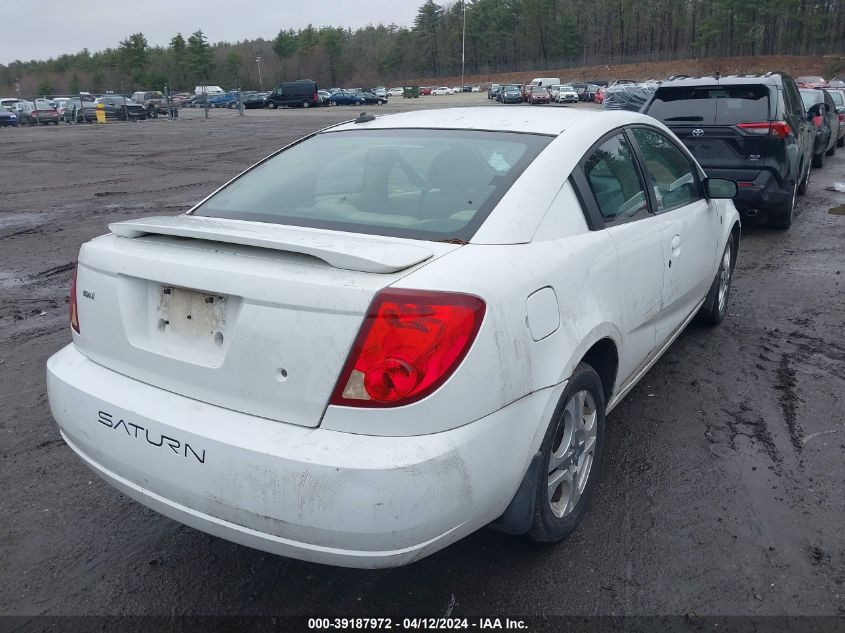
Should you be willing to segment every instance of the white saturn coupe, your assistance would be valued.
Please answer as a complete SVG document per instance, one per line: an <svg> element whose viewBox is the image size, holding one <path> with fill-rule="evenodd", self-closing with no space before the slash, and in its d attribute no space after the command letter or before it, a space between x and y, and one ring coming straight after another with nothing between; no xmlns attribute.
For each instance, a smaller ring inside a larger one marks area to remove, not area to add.
<svg viewBox="0 0 845 633"><path fill-rule="evenodd" d="M416 561L487 525L544 542L558 541L570 533L584 514L601 465L606 418L693 318L711 325L724 319L740 235L735 182L708 178L684 146L655 119L629 112L545 111L477 107L360 118L322 130L286 147L244 172L181 216L144 218L110 225L110 233L82 245L70 292L71 343L48 360L49 403L64 440L92 470L128 496L177 521L240 544L299 559L352 567L389 567Z"/></svg>

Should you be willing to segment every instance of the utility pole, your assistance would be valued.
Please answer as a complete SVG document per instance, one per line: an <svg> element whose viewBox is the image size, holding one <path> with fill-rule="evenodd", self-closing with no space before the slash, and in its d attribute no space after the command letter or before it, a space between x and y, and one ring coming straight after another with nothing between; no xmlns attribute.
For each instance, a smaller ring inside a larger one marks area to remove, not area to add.
<svg viewBox="0 0 845 633"><path fill-rule="evenodd" d="M260 89L263 91L263 83L261 69L261 55L257 55L255 61L257 63L259 78Z"/></svg>
<svg viewBox="0 0 845 633"><path fill-rule="evenodd" d="M461 73L461 80L460 89L462 93L464 90L465 58L465 46L466 24L466 0L462 0L463 23L462 26L462 50Z"/></svg>

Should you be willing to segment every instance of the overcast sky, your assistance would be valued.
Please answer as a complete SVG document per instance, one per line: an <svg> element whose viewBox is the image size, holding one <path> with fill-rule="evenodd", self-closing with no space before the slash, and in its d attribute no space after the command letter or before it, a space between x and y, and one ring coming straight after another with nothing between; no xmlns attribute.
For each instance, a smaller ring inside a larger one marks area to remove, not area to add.
<svg viewBox="0 0 845 633"><path fill-rule="evenodd" d="M78 52L87 47L91 52L117 46L119 41L136 32L143 32L151 45L166 45L178 31L186 36L200 28L212 42L274 37L281 28L302 28L311 23L316 27L325 25L357 27L379 23L411 26L418 8L425 0L235 0L220 2L204 0L145 0L138 2L107 0L101 2L56 0L41 0L35 4L19 0L2 0L3 9L0 21L0 63L6 64L15 60L47 59L61 54Z"/></svg>

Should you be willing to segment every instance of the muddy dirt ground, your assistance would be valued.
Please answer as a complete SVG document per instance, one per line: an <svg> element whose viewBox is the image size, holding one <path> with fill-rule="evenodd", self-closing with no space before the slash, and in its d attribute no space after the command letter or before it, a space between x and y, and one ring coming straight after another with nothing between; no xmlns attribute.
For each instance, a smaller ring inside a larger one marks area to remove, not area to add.
<svg viewBox="0 0 845 633"><path fill-rule="evenodd" d="M825 189L845 179L845 150L814 172L809 194L800 200L796 222L788 233L745 225L727 320L717 329L689 328L609 419L605 464L591 509L573 536L555 547L542 547L485 529L435 555L405 568L377 571L337 569L281 558L242 547L182 526L132 502L94 476L61 440L46 403L44 368L47 357L69 342L67 296L72 268L80 243L105 232L107 223L139 216L179 213L250 164L292 139L358 112L349 108L248 112L245 117L225 111L183 113L179 120L0 130L0 435L0 614L239 614L366 615L398 613L470 615L639 614L845 614L845 260L845 216L828 213L845 202L845 194ZM384 106L380 111L486 103L483 94L424 98Z"/></svg>

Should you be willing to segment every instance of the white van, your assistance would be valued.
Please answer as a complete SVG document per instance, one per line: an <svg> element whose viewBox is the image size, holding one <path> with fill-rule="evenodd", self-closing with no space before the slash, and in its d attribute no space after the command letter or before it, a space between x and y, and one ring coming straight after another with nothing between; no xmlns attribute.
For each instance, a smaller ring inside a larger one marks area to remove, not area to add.
<svg viewBox="0 0 845 633"><path fill-rule="evenodd" d="M561 84L560 78L548 77L540 77L532 80L529 85L533 85L547 87L545 88L550 89L552 85Z"/></svg>
<svg viewBox="0 0 845 633"><path fill-rule="evenodd" d="M198 95L206 94L212 96L222 94L225 92L221 87L213 85L207 85L203 86L195 86L195 94Z"/></svg>

